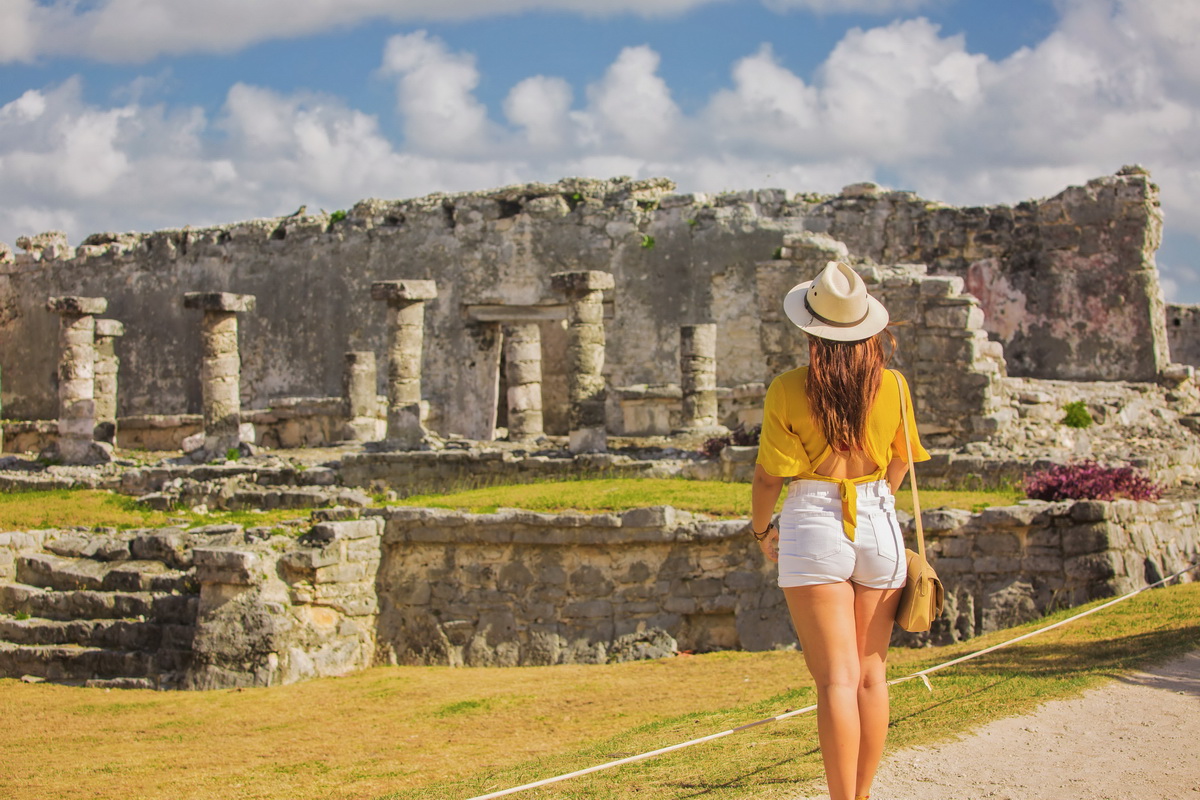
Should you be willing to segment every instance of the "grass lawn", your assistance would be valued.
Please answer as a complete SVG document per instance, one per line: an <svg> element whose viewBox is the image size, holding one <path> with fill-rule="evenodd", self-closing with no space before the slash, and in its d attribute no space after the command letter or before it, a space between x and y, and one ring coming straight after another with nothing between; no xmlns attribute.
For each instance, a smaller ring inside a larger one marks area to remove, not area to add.
<svg viewBox="0 0 1200 800"><path fill-rule="evenodd" d="M679 509L724 518L749 517L750 507L749 484L675 479L597 479L497 486L435 495L422 495L405 498L398 504L467 510L487 514L502 506L549 512L571 509L588 512L622 511L645 506L672 505ZM179 525L186 528L219 523L234 523L249 526L273 526L289 520L306 519L310 513L303 509L279 510L259 513L248 511L216 511L200 514L188 510L154 511L138 504L134 499L104 490L59 490L0 493L0 531L74 527L115 527L120 529ZM922 490L923 509L947 506L977 510L990 505L1009 505L1024 497L1014 490L962 491ZM896 505L911 512L911 495L901 491Z"/></svg>
<svg viewBox="0 0 1200 800"><path fill-rule="evenodd" d="M404 505L459 509L477 513L490 513L501 507L507 507L548 512L570 509L581 511L621 511L633 508L658 505L672 505L678 509L725 518L749 517L750 511L750 488L748 484L697 480L669 479L607 479L566 481L487 487L441 494L414 495L397 502ZM989 506L1012 505L1025 497L1021 490L921 490L922 509L948 507L976 510ZM897 495L897 506L912 513L911 493L906 484ZM782 495L776 508L782 506Z"/></svg>
<svg viewBox="0 0 1200 800"><path fill-rule="evenodd" d="M240 511L228 512L222 511L200 514L188 510L156 511L141 505L133 498L108 491L98 490L56 489L55 490L0 493L0 531L45 529L73 527L112 527L120 529L163 527L177 525L185 528L222 523L234 523L246 525L277 525L286 520L307 519L310 513L303 509L279 510L259 513Z"/></svg>
<svg viewBox="0 0 1200 800"><path fill-rule="evenodd" d="M811 703L814 695L800 655L793 652L727 652L617 665L495 668L390 667L279 688L166 694L147 691L109 691L0 681L0 796L14 800L85 797L100 800L234 798L415 800L465 798L695 738ZM1150 592L1005 650L1000 650L933 676L933 695L916 680L893 688L891 748L943 739L994 718L1022 713L1049 699L1069 696L1127 669L1200 647L1200 582ZM646 761L517 795L522 798L786 798L821 776L813 716L808 714ZM901 676L992 644L1045 623L1040 622L944 648L892 650L890 674Z"/></svg>

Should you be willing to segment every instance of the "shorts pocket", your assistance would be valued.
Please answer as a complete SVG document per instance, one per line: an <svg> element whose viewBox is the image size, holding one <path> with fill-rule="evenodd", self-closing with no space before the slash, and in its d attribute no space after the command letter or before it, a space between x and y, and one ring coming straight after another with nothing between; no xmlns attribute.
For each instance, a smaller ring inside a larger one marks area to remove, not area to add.
<svg viewBox="0 0 1200 800"><path fill-rule="evenodd" d="M875 546L877 554L881 557L891 562L895 562L899 559L902 541L899 531L898 522L894 512L886 513L871 517L871 523L875 536Z"/></svg>
<svg viewBox="0 0 1200 800"><path fill-rule="evenodd" d="M795 526L793 551L798 557L817 560L829 558L837 554L841 549L844 536L839 515L827 513L802 515Z"/></svg>

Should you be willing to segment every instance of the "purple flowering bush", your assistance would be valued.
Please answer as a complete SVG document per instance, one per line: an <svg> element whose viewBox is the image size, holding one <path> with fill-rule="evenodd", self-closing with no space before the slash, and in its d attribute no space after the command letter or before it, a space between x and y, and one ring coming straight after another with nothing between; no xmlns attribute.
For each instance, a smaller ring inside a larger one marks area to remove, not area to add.
<svg viewBox="0 0 1200 800"><path fill-rule="evenodd" d="M1027 497L1040 500L1054 501L1084 499L1097 500L1110 500L1121 498L1152 501L1160 498L1165 489L1132 467L1108 467L1091 460L1057 465L1028 476L1024 487Z"/></svg>

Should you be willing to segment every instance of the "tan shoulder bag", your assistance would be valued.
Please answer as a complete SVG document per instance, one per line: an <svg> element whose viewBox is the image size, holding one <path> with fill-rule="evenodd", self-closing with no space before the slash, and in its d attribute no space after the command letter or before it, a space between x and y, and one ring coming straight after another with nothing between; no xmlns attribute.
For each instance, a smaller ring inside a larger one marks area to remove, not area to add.
<svg viewBox="0 0 1200 800"><path fill-rule="evenodd" d="M900 395L901 424L904 434L913 500L913 510L918 550L906 549L907 580L902 592L896 615L896 622L903 630L911 632L929 631L933 620L941 614L944 600L944 588L934 569L926 559L922 520L906 408L904 387L899 372L894 371Z"/></svg>

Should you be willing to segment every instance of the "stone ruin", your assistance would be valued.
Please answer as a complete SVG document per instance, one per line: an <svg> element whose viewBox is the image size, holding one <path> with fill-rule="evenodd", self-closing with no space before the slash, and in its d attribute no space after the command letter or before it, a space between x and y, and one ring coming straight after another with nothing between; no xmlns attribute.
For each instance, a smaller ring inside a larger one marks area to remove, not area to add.
<svg viewBox="0 0 1200 800"><path fill-rule="evenodd" d="M948 587L947 611L924 640L953 641L1151 581L1177 570L1197 553L1200 409L1185 309L1163 306L1153 259L1162 228L1155 185L1135 166L1044 201L961 210L861 183L831 197L768 190L711 196L674 194L670 181L578 180L400 202L363 201L338 222L324 215L253 221L210 229L95 236L73 249L59 233L21 239L22 255L0 250L0 347L7 452L23 453L0 461L0 487L92 486L134 495L153 508L297 509L292 533L234 526L136 531L35 531L0 534L0 673L98 685L197 688L276 684L386 663L501 664L589 663L687 649L788 647L795 644L779 592L739 521L716 522L662 507L614 515L466 514L374 505L368 492L401 495L448 485L596 474L748 479L755 448L725 447L717 460L696 453L706 438L759 423L766 381L807 359L804 340L783 317L779 297L835 258L851 263L891 312L899 345L895 360L913 386L922 436L935 458L922 466L923 486L1019 480L1032 468L1083 457L1134 463L1176 489L1164 503L1027 503L978 513L927 511L930 547ZM1083 399L1097 424L1085 431L1061 425L1063 405ZM124 452L167 451L159 464L139 465Z"/></svg>

